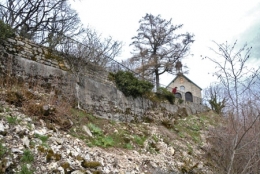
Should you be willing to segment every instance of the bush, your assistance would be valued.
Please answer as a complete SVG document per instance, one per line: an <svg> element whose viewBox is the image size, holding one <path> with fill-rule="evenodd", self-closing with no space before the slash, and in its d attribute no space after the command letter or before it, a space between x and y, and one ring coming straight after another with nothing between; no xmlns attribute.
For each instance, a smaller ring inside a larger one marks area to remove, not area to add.
<svg viewBox="0 0 260 174"><path fill-rule="evenodd" d="M109 78L114 80L119 90L123 92L126 96L131 96L135 98L138 97L142 96L146 93L152 90L153 86L153 84L149 82L142 80L137 79L131 72L118 71L116 74L110 73L110 77Z"/></svg>
<svg viewBox="0 0 260 174"><path fill-rule="evenodd" d="M14 30L7 24L5 24L1 19L0 22L0 29L1 27L0 34L0 43L3 39L4 40L11 37L15 36Z"/></svg>
<svg viewBox="0 0 260 174"><path fill-rule="evenodd" d="M159 89L158 87L157 97L161 98L159 99L164 99L168 100L171 104L174 104L175 100L175 98L174 94L173 94L165 88L160 87Z"/></svg>

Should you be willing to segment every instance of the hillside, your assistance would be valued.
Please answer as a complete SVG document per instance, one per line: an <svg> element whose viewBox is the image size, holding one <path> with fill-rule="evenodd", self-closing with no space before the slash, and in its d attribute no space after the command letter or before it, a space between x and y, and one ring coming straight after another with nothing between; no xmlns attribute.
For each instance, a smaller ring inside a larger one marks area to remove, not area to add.
<svg viewBox="0 0 260 174"><path fill-rule="evenodd" d="M22 87L8 87L2 86L1 91L0 116L0 156L1 160L0 173L21 173L25 174L34 173L71 173L75 174L86 173L118 173L123 174L142 173L151 174L160 173L164 174L171 173L214 173L210 162L206 157L206 150L208 145L206 139L209 128L217 124L219 118L211 111L194 115L191 115L162 120L148 119L144 122L138 123L129 123L117 122L112 120L99 118L84 110L77 109L65 100L59 98L53 93L48 94L38 88L36 89L29 89ZM159 109L156 114L160 115Z"/></svg>

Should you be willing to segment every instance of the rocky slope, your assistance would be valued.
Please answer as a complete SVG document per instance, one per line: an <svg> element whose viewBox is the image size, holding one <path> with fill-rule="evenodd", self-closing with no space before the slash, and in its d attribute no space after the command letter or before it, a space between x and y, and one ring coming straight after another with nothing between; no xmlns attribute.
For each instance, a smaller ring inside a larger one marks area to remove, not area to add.
<svg viewBox="0 0 260 174"><path fill-rule="evenodd" d="M99 141L100 137L90 124L84 123L84 126L78 127L74 124L69 131L64 131L60 130L54 126L52 127L48 125L42 120L28 117L19 111L21 110L2 101L1 105L0 112L0 159L1 157L0 173L71 173L75 174L86 173L123 173L127 174L142 173L213 173L207 163L207 161L203 159L205 143L204 133L206 128L212 124L213 113L205 113L198 116L194 115L189 117L176 120L172 129L162 124L155 123L129 124L111 122L96 118L88 119L89 123L95 121L96 128L99 127L104 137ZM123 142L115 142L115 138L110 141L105 141L105 137L111 137L111 132L118 134L124 130L123 135ZM102 122L104 127L98 125L97 120ZM145 137L142 141L138 142L138 137ZM116 146L121 143L126 146ZM110 134L106 129L111 130Z"/></svg>

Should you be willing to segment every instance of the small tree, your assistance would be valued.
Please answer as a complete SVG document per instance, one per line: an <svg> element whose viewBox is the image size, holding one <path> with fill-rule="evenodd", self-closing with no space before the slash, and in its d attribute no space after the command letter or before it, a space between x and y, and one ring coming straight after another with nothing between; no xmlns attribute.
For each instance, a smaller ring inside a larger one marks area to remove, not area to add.
<svg viewBox="0 0 260 174"><path fill-rule="evenodd" d="M258 144L260 136L259 131L259 121L260 113L259 106L255 107L254 104L259 100L259 92L254 92L258 89L256 85L258 81L259 73L259 69L248 68L247 64L249 59L252 48L245 45L241 48L237 50L235 47L237 42L231 45L227 43L219 44L214 42L218 49L211 49L216 54L215 58L209 57L205 57L216 64L216 72L214 73L218 78L222 87L223 87L226 92L226 97L228 101L224 100L228 107L226 107L226 124L222 127L211 131L212 137L212 145L210 152L213 158L222 170L223 172L228 174L235 173L255 173L259 172L259 163L260 159L259 154L260 148ZM213 103L215 97L218 93L213 93Z"/></svg>
<svg viewBox="0 0 260 174"><path fill-rule="evenodd" d="M227 101L227 97L225 92L223 88L220 87L220 85L211 85L211 86L204 90L204 96L207 100L212 110L213 110L217 113L221 115L224 107L226 106Z"/></svg>
<svg viewBox="0 0 260 174"><path fill-rule="evenodd" d="M156 81L156 90L159 86L159 76L166 72L173 72L175 64L178 60L182 58L188 54L190 46L194 41L193 38L195 36L189 33L181 34L176 33L177 30L181 29L182 25L172 25L171 20L162 19L160 15L154 16L151 14L147 14L139 21L140 25L139 29L137 30L138 34L132 38L133 42L130 44L134 46L134 52L133 61L137 62L138 66L138 70L143 75L147 77L154 76Z"/></svg>

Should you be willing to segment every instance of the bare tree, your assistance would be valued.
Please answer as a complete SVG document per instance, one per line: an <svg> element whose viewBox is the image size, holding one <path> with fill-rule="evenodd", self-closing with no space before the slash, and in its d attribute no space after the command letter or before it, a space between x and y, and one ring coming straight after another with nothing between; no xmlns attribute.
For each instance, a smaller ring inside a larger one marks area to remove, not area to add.
<svg viewBox="0 0 260 174"><path fill-rule="evenodd" d="M81 20L79 19L78 15L75 10L71 9L67 2L63 3L54 10L53 11L53 16L49 25L48 24L47 32L45 35L46 38L42 40L42 44L47 43L51 49L57 47L57 45L61 45L66 43L66 37L72 38L80 36L85 32L85 29L83 28L83 24L81 24Z"/></svg>
<svg viewBox="0 0 260 174"><path fill-rule="evenodd" d="M140 25L139 29L137 30L138 34L132 38L133 42L131 43L135 48L134 52L133 61L139 62L139 69L144 75L149 77L150 73L155 76L156 84L156 88L160 87L159 86L159 76L166 72L172 72L174 68L176 61L182 58L187 55L191 44L194 42L193 38L194 36L189 33L184 34L180 34L174 33L182 27L182 25L177 25L175 26L171 24L171 19L169 20L162 19L160 15L154 16L151 14L147 14L139 21ZM139 56L140 60L137 60Z"/></svg>
<svg viewBox="0 0 260 174"><path fill-rule="evenodd" d="M217 50L211 49L218 57L217 58L205 57L210 60L216 64L216 69L215 74L220 81L220 82L227 92L227 96L231 103L230 103L235 112L234 114L239 118L239 104L241 97L245 92L245 91L249 90L252 85L255 81L259 73L259 69L255 70L254 68L248 68L247 63L250 57L250 54L252 47L248 47L245 45L237 51L235 47L237 43L236 41L233 45L229 45L227 42L223 44L219 44L214 42L218 48Z"/></svg>
<svg viewBox="0 0 260 174"><path fill-rule="evenodd" d="M78 42L69 38L62 48L61 48L63 53L64 52L75 57L75 60L72 60L77 64L78 64L77 68L82 69L79 67L85 63L90 62L93 64L103 67L107 67L109 63L113 62L114 58L120 54L121 53L122 43L118 41L114 41L112 37L104 38L94 30L87 28L84 33L82 37L83 37L82 42Z"/></svg>
<svg viewBox="0 0 260 174"><path fill-rule="evenodd" d="M211 152L213 154L213 158L221 167L225 173L255 173L255 171L259 165L260 158L259 153L260 149L258 144L260 136L258 130L259 124L260 110L254 104L260 96L254 91L258 88L256 86L259 74L259 69L250 68L247 66L250 54L252 48L245 45L241 48L237 50L235 47L237 43L236 41L232 46L227 43L221 44L214 42L218 48L211 50L216 54L215 58L209 57L205 57L216 64L216 72L214 73L220 81L221 86L225 88L228 107L225 109L226 113L226 125L221 128L216 128L212 135L212 146L211 151L219 151L215 155Z"/></svg>
<svg viewBox="0 0 260 174"><path fill-rule="evenodd" d="M11 26L20 36L35 40L37 42L42 44L47 43L52 47L53 47L62 40L61 37L66 36L64 35L71 37L79 34L83 32L82 26L78 17L76 11L72 10L68 4L66 0L59 0L55 1L49 0L2 0L0 6L0 19Z"/></svg>

